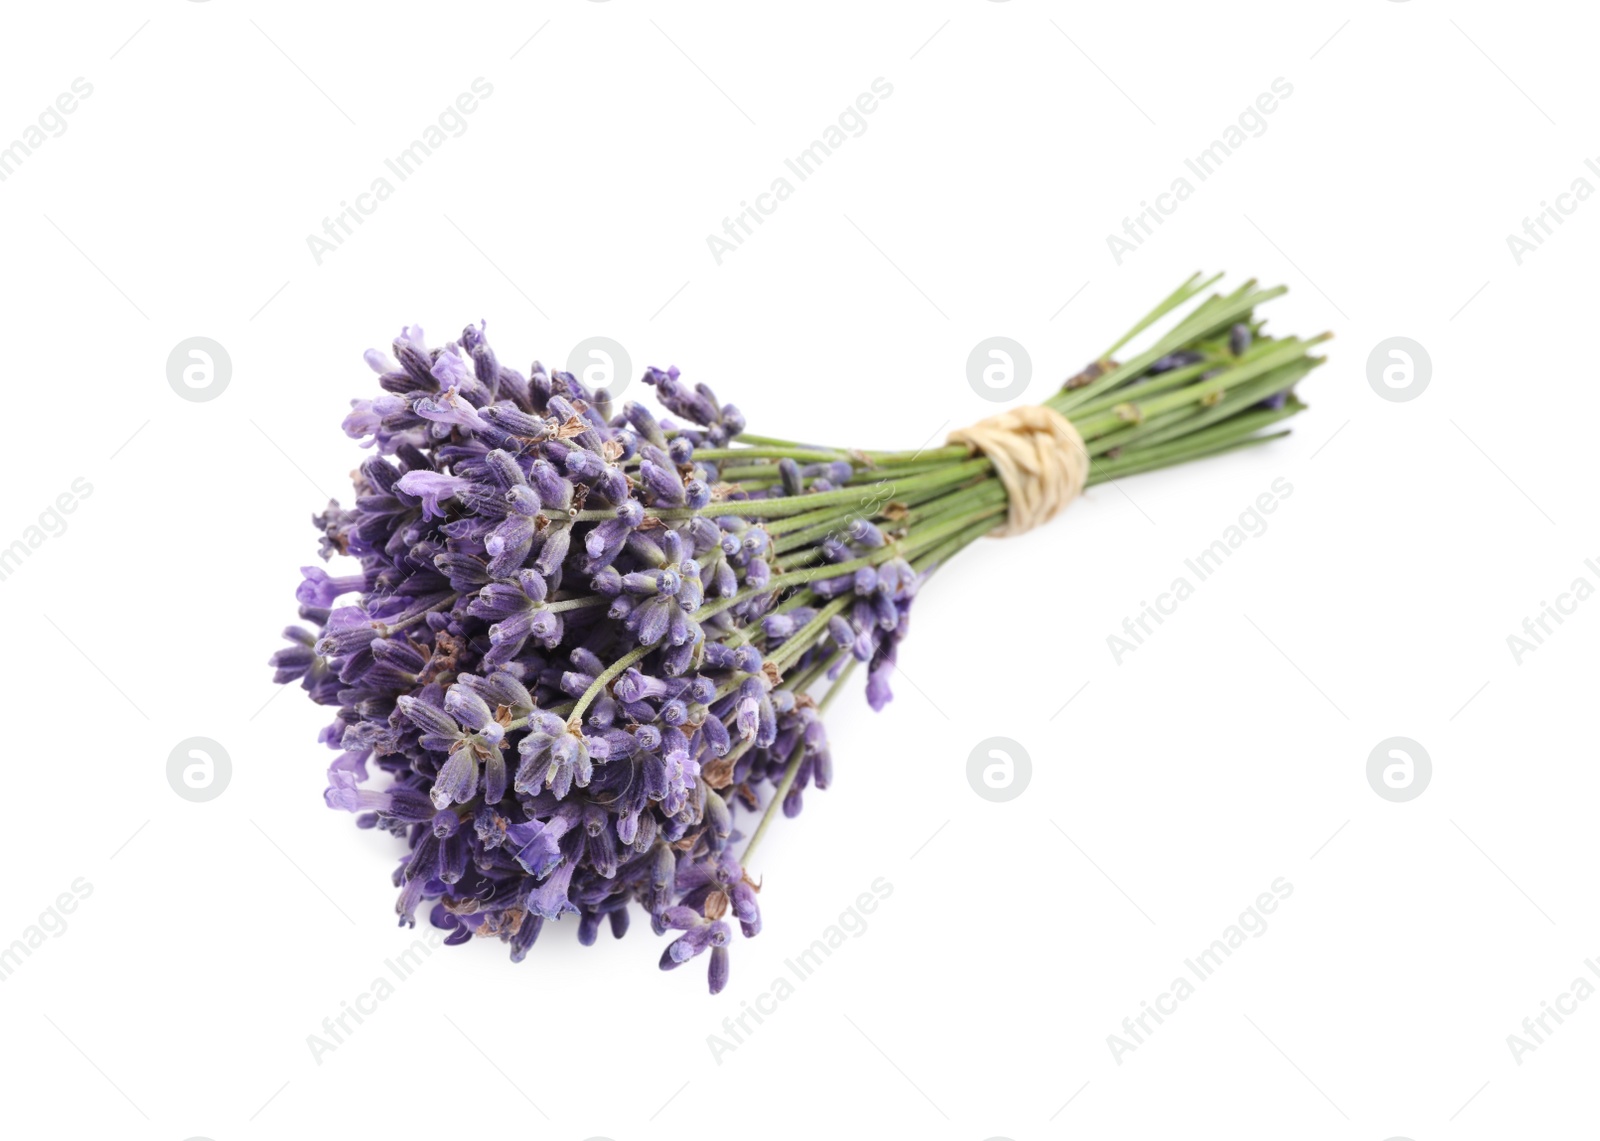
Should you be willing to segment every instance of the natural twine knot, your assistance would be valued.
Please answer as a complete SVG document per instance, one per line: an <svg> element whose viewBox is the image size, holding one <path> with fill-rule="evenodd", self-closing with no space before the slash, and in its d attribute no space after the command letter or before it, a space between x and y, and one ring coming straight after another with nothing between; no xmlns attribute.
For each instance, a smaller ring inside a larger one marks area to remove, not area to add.
<svg viewBox="0 0 1600 1141"><path fill-rule="evenodd" d="M1008 496L1008 515L1005 524L991 533L996 536L1020 535L1046 522L1064 509L1084 490L1090 462L1081 436L1068 419L1047 405L1019 406L950 433L946 443L966 445L970 451L986 456L995 468Z"/></svg>

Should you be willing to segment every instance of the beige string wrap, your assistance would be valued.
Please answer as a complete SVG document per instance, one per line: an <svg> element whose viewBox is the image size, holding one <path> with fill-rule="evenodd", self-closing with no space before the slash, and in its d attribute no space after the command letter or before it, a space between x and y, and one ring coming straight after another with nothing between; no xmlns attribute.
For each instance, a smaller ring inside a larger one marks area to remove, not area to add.
<svg viewBox="0 0 1600 1141"><path fill-rule="evenodd" d="M1046 405L1019 406L948 434L947 443L965 445L971 452L983 454L991 461L1008 495L1008 514L1005 524L990 533L998 537L1022 534L1052 519L1078 497L1085 485L1090 461L1081 436L1068 419Z"/></svg>

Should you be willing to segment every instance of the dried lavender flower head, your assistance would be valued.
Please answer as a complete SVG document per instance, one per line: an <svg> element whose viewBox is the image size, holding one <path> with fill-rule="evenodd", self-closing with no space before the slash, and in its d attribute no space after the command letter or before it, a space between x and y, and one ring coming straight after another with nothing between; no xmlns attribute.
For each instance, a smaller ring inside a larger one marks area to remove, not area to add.
<svg viewBox="0 0 1600 1141"><path fill-rule="evenodd" d="M521 961L545 924L572 914L582 943L593 943L603 922L620 938L638 907L657 934L673 934L659 962L667 970L706 954L711 991L726 985L732 922L750 937L761 929L756 885L735 856L736 816L770 802L787 774L782 811L798 813L806 788L825 786L832 767L817 706L795 684L837 674L849 660L868 662L874 706L888 700L887 677L920 576L902 558L817 579L814 592L778 580L780 557L822 568L888 552L883 530L862 518L779 557L760 514L728 505L796 497L848 481L851 464L787 464L772 487L736 490L723 482L720 459L696 454L730 444L745 427L739 410L670 369L644 372L665 414L590 391L570 373L502 366L480 324L433 348L417 325L404 328L389 351L365 352L382 393L353 401L343 429L371 453L355 473L353 507L332 503L315 518L323 554L355 561L347 572L307 566L296 594L301 620L271 662L280 683L299 682L314 701L337 710L320 739L333 751L325 802L401 839L407 848L394 873L401 924L412 924L420 907L452 944L498 936Z"/></svg>

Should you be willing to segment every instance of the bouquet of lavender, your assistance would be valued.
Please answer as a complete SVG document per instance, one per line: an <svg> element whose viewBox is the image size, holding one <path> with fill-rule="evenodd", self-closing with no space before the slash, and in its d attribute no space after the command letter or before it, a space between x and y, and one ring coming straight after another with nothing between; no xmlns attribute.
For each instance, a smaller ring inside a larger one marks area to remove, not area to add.
<svg viewBox="0 0 1600 1141"><path fill-rule="evenodd" d="M1113 354L1214 284L1194 276L1043 404L984 420L930 451L863 451L748 435L740 412L671 369L643 374L669 419L534 363L528 376L500 363L479 326L435 349L411 326L384 352L366 352L384 394L355 402L343 429L373 451L354 475L355 503L317 515L322 557L353 556L360 569L340 577L309 566L297 591L302 620L271 660L279 683L298 681L314 701L338 710L320 739L335 752L325 801L402 840L408 850L393 875L403 925L425 904L449 944L494 935L521 961L546 922L574 913L581 942L592 944L603 921L621 938L637 904L657 934L676 932L659 961L668 970L707 952L713 994L729 979L730 912L748 938L761 928L750 857L777 811L796 816L807 787L827 788L834 772L821 715L855 664L865 664L867 701L881 709L914 597L932 571L981 535L1022 531L1057 513L1086 486L1264 442L1286 433L1262 431L1301 410L1292 387L1319 363L1310 340L1264 336L1255 307L1285 291L1254 286L1204 297L1150 348L1118 364ZM742 815L758 819L743 844Z"/></svg>

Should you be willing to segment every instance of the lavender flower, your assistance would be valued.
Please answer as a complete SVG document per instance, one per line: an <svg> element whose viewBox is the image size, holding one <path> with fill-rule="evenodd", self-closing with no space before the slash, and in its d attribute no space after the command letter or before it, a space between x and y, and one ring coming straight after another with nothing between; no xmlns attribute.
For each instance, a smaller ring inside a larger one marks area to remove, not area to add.
<svg viewBox="0 0 1600 1141"><path fill-rule="evenodd" d="M405 845L394 875L399 922L414 925L419 910L454 943L498 937L520 962L546 926L571 916L585 945L605 926L621 938L636 907L668 941L659 962L668 971L703 956L713 994L728 983L733 923L749 938L761 931L757 881L747 871L753 848L777 813L798 814L806 791L830 786L834 768L820 714L852 667L865 663L869 704L885 705L913 602L933 568L1005 520L1008 494L993 469L974 463L964 445L882 455L767 441L736 446L745 418L704 384L688 386L675 368L644 372L667 416L630 402L617 409L570 374L532 365L525 375L500 363L480 323L443 348L431 348L416 325L364 356L383 393L353 403L344 430L372 451L356 475L354 507L332 504L315 518L324 558L346 556L355 564L340 574L308 566L296 590L301 621L270 660L276 682L298 684L334 714L320 741L334 751L324 800ZM1184 325L1129 367L1096 361L1050 401L1073 420L1096 457L1089 482L1240 446L1262 425L1299 410L1288 389L1317 362L1252 331L1249 305L1274 293L1246 291L1210 302L1214 322ZM1136 440L1141 382L1170 418L1193 388L1194 435L1162 430L1147 460ZM1205 361L1218 367L1181 385L1155 377ZM1237 395L1211 379L1249 366Z"/></svg>

